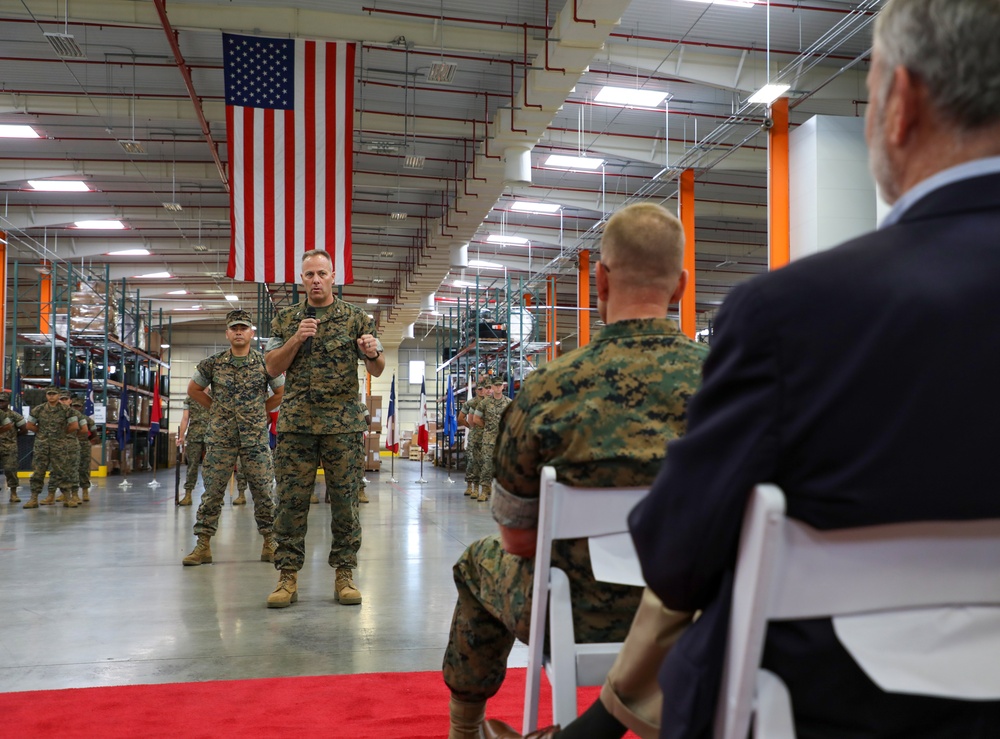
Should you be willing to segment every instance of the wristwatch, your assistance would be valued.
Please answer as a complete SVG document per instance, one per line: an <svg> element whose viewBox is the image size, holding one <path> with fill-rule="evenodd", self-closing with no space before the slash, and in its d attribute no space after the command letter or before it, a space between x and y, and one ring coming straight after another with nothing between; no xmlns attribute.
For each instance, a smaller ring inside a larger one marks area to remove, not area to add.
<svg viewBox="0 0 1000 739"><path fill-rule="evenodd" d="M378 349L376 350L376 354L373 358L365 354L365 358L369 361L373 361L377 360L379 356L383 353L383 349Z"/></svg>

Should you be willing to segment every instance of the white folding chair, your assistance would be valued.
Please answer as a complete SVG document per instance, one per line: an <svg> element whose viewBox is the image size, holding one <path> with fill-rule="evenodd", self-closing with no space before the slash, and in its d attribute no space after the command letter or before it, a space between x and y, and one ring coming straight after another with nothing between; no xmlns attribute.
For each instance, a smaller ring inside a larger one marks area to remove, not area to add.
<svg viewBox="0 0 1000 739"><path fill-rule="evenodd" d="M637 557L628 534L627 515L636 503L647 494L649 488L577 488L557 483L555 468L546 465L541 474L538 534L535 561L523 730L526 735L537 728L541 673L544 668L552 688L554 722L565 725L577 717L576 689L579 685L601 685L621 648L621 643L579 644L575 641L568 576L562 570L551 566L551 549L554 540L589 538L597 580L636 585L643 585ZM543 650L547 610L549 627L549 655L545 657Z"/></svg>
<svg viewBox="0 0 1000 739"><path fill-rule="evenodd" d="M913 610L954 606L999 606L1000 598L1000 520L918 522L822 531L785 517L785 497L775 485L758 485L754 490L744 519L733 591L733 599L722 685L715 718L715 739L747 739L752 720L756 739L795 739L791 702L787 688L776 675L760 668L767 623L772 620L835 617L852 616L911 617ZM947 687L948 698L1000 698L1000 659L981 659L979 673ZM934 657L947 663L960 659L956 653L939 650ZM963 670L970 669L964 656Z"/></svg>

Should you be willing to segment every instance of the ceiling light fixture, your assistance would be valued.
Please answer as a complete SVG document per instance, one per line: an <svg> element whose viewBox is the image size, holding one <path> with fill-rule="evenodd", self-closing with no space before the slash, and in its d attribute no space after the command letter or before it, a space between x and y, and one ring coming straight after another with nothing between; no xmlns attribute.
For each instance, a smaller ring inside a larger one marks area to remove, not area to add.
<svg viewBox="0 0 1000 739"><path fill-rule="evenodd" d="M378 304L380 300L376 297L369 297L371 298L367 298L366 303L372 305Z"/></svg>
<svg viewBox="0 0 1000 739"><path fill-rule="evenodd" d="M601 158L596 158L580 156L557 155L553 154L548 157L543 163L544 166L566 169L576 169L593 171L604 165L605 160Z"/></svg>
<svg viewBox="0 0 1000 739"><path fill-rule="evenodd" d="M379 256L382 258L389 258L393 257L393 253L392 251L382 250L384 251L380 251Z"/></svg>
<svg viewBox="0 0 1000 739"><path fill-rule="evenodd" d="M370 279L373 284L380 284L385 282L385 279L380 277L374 277Z"/></svg>
<svg viewBox="0 0 1000 739"><path fill-rule="evenodd" d="M125 225L119 220L84 220L75 222L74 226L79 229L85 229L98 230L102 229L107 230L120 230L125 229Z"/></svg>
<svg viewBox="0 0 1000 739"><path fill-rule="evenodd" d="M409 169L423 169L425 165L425 156L413 155L407 155L404 160L403 167Z"/></svg>
<svg viewBox="0 0 1000 739"><path fill-rule="evenodd" d="M502 234L489 234L486 239L487 242L492 243L508 245L525 245L529 243L528 239L521 237Z"/></svg>
<svg viewBox="0 0 1000 739"><path fill-rule="evenodd" d="M234 294L228 294L223 296L226 301L237 302L240 300L239 296L238 296Z"/></svg>
<svg viewBox="0 0 1000 739"><path fill-rule="evenodd" d="M489 269L505 269L504 265L499 263L475 259L469 261L468 266L472 268Z"/></svg>
<svg viewBox="0 0 1000 739"><path fill-rule="evenodd" d="M751 8L758 4L762 4L763 0L692 0L690 1L706 4L713 4L744 8Z"/></svg>
<svg viewBox="0 0 1000 739"><path fill-rule="evenodd" d="M669 93L660 91L606 86L593 98L595 102L607 103L616 105L654 108L660 105Z"/></svg>
<svg viewBox="0 0 1000 739"><path fill-rule="evenodd" d="M457 69L457 63L438 60L431 63L426 75L426 81L441 84L449 84L453 82Z"/></svg>
<svg viewBox="0 0 1000 739"><path fill-rule="evenodd" d="M560 211L561 205L553 203L548 203L520 200L512 202L511 210L521 212L541 214L552 214Z"/></svg>
<svg viewBox="0 0 1000 739"><path fill-rule="evenodd" d="M165 279L173 277L170 272L156 272L154 273L149 273L140 275L136 275L137 278L142 279Z"/></svg>
<svg viewBox="0 0 1000 739"><path fill-rule="evenodd" d="M151 252L144 248L136 248L134 249L127 249L107 252L105 255L112 256L147 256L151 254Z"/></svg>
<svg viewBox="0 0 1000 739"><path fill-rule="evenodd" d="M765 85L748 99L748 102L757 104L770 105L790 89L790 85L786 84L771 83Z"/></svg>
<svg viewBox="0 0 1000 739"><path fill-rule="evenodd" d="M390 219L398 221L405 220L409 215L405 212L398 211L390 213Z"/></svg>
<svg viewBox="0 0 1000 739"><path fill-rule="evenodd" d="M72 34L65 33L45 32L44 36L59 58L66 59L86 59L86 54L78 44Z"/></svg>
<svg viewBox="0 0 1000 739"><path fill-rule="evenodd" d="M92 190L84 181L76 180L30 180L27 184L36 191L51 192L88 192Z"/></svg>
<svg viewBox="0 0 1000 739"><path fill-rule="evenodd" d="M173 309L176 311L198 311L202 310L202 305L193 305L189 307L179 307Z"/></svg>
<svg viewBox="0 0 1000 739"><path fill-rule="evenodd" d="M164 209L171 212L181 212L183 209L182 205L176 202L163 202L162 204Z"/></svg>
<svg viewBox="0 0 1000 739"><path fill-rule="evenodd" d="M207 252L210 248L206 245L202 244L195 244L191 246L195 252Z"/></svg>
<svg viewBox="0 0 1000 739"><path fill-rule="evenodd" d="M189 294L187 290L182 289L180 290L169 291L167 294L170 295L184 295Z"/></svg>
<svg viewBox="0 0 1000 739"><path fill-rule="evenodd" d="M135 155L144 155L147 153L142 143L133 139L120 139L116 141L122 149L127 153Z"/></svg>
<svg viewBox="0 0 1000 739"><path fill-rule="evenodd" d="M15 124L0 124L0 138L42 138L31 126Z"/></svg>

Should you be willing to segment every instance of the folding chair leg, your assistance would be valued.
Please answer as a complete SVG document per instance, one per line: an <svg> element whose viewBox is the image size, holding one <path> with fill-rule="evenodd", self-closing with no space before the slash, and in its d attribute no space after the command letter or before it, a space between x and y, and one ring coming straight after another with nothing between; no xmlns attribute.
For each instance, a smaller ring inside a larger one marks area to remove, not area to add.
<svg viewBox="0 0 1000 739"><path fill-rule="evenodd" d="M795 733L790 694L784 683L774 673L760 668L757 673L756 688L756 707L753 732L754 739L795 739Z"/></svg>

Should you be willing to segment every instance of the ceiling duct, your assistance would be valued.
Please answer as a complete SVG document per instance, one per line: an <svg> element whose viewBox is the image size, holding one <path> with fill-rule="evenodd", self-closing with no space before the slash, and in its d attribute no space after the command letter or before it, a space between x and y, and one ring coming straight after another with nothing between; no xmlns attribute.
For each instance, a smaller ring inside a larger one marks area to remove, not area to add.
<svg viewBox="0 0 1000 739"><path fill-rule="evenodd" d="M468 244L459 244L451 247L450 254L450 266L454 268L464 268L468 267Z"/></svg>
<svg viewBox="0 0 1000 739"><path fill-rule="evenodd" d="M531 151L528 147L512 146L504 149L504 183L508 185L531 185Z"/></svg>
<svg viewBox="0 0 1000 739"><path fill-rule="evenodd" d="M86 59L86 54L78 44L72 34L63 33L45 32L44 36L59 58L66 59Z"/></svg>

